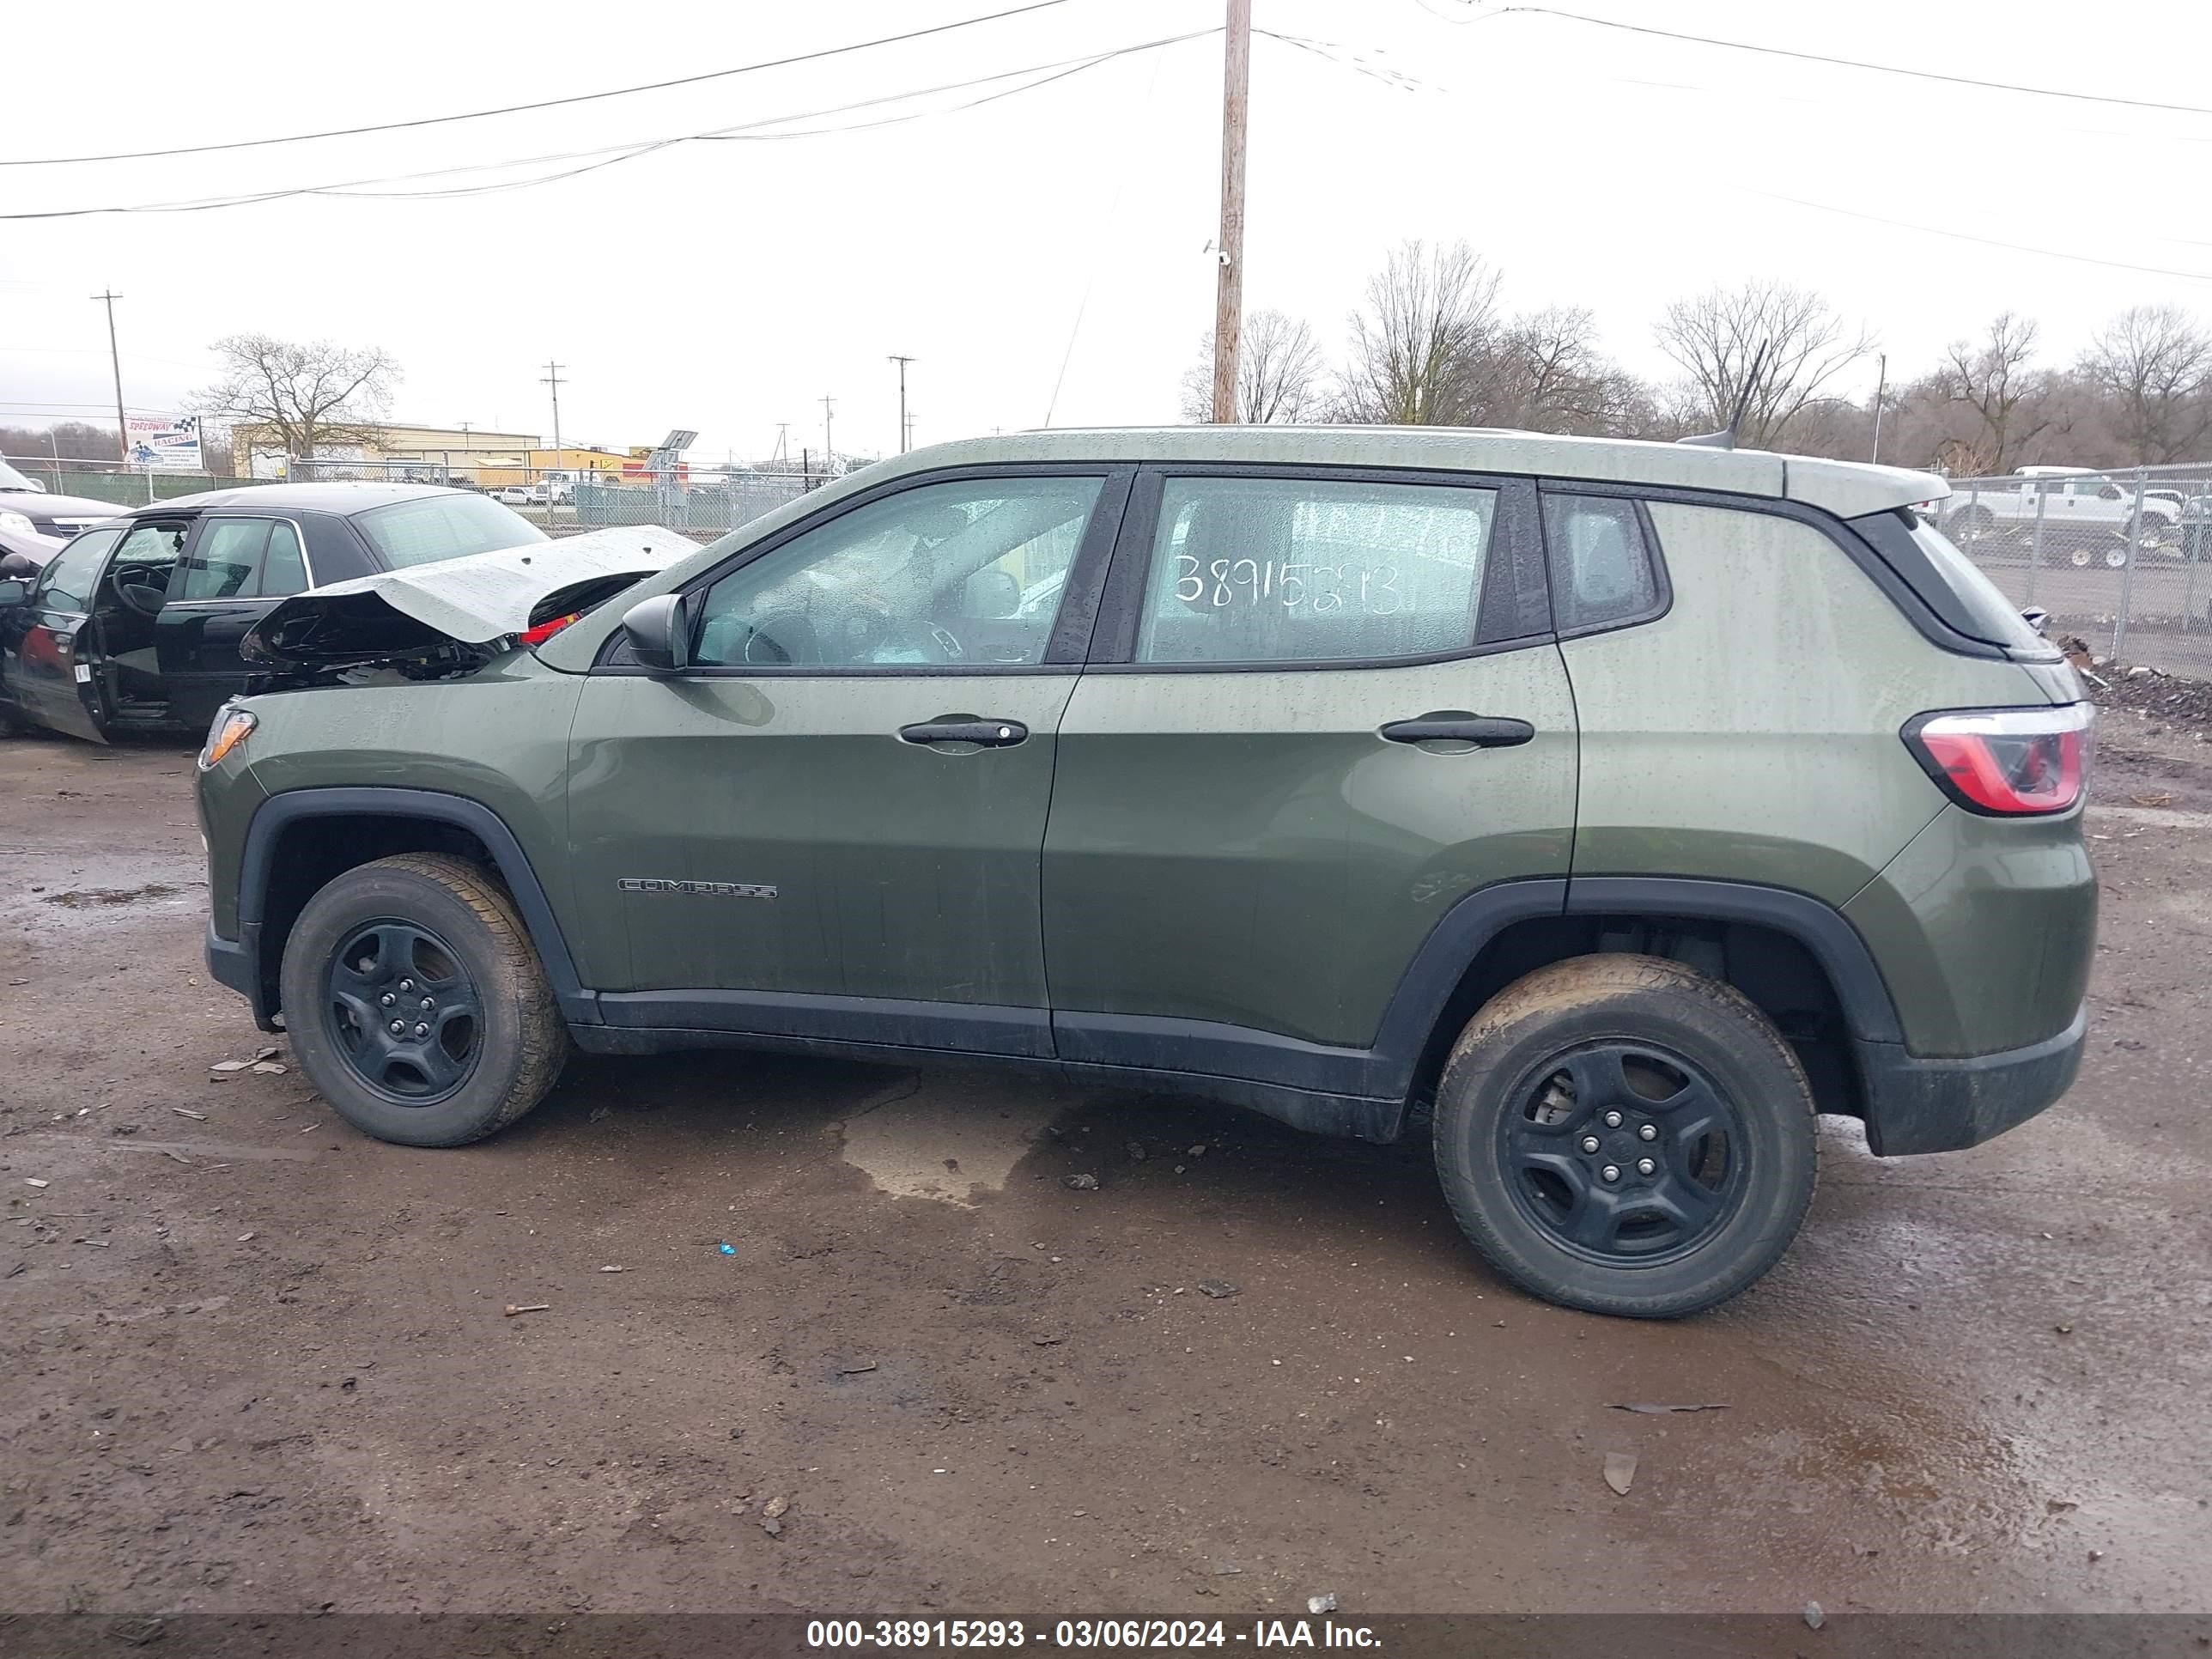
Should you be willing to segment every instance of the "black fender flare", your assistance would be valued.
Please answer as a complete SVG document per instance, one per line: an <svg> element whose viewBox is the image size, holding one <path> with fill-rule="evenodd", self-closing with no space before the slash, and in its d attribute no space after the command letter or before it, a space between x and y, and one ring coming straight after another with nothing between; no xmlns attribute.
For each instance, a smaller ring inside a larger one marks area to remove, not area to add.
<svg viewBox="0 0 2212 1659"><path fill-rule="evenodd" d="M448 824L465 830L483 844L520 912L563 1014L571 1024L599 1024L597 994L584 988L546 893L516 837L496 812L479 801L447 793L393 787L314 787L272 794L257 808L248 827L240 875L239 914L242 941L258 963L271 869L284 831L305 820L363 816L412 818Z"/></svg>
<svg viewBox="0 0 2212 1659"><path fill-rule="evenodd" d="M1510 880L1486 886L1462 898L1438 921L1406 970L1386 1009L1373 1045L1365 1054L1359 1093L1404 1099L1413 1086L1418 1066L1462 981L1499 934L1516 922L1547 916L1603 915L1746 923L1761 926L1794 939L1809 952L1837 994L1850 1036L1858 1042L1903 1045L1903 1032L1891 994L1864 940L1835 906L1792 890L1709 878L1577 876L1568 878Z"/></svg>
<svg viewBox="0 0 2212 1659"><path fill-rule="evenodd" d="M1859 1041L1902 1045L1905 1039L1893 1000L1867 944L1841 911L1820 899L1791 890L1711 878L1575 877L1569 883L1566 915L1610 914L1742 922L1765 927L1801 943L1826 973L1837 994L1850 1034Z"/></svg>

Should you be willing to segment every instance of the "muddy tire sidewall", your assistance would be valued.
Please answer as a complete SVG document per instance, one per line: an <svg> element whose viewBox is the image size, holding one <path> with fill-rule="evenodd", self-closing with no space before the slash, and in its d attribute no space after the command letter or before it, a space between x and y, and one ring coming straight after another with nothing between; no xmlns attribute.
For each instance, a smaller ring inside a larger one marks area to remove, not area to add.
<svg viewBox="0 0 2212 1659"><path fill-rule="evenodd" d="M349 1123L376 1139L414 1146L449 1147L480 1139L514 1121L538 1103L558 1075L568 1042L551 991L519 918L503 892L462 861L425 855L382 860L337 876L309 901L286 940L280 975L286 1026L295 1056L314 1086ZM325 976L333 955L364 923L387 919L415 923L443 939L473 983L481 1011L474 1068L455 1092L434 1103L413 1106L392 1101L369 1085L336 1044L325 1008Z"/></svg>
<svg viewBox="0 0 2212 1659"><path fill-rule="evenodd" d="M1626 955L1585 958L1540 969L1501 993L1474 1018L1449 1060L1437 1090L1434 1140L1437 1165L1448 1203L1479 1252L1516 1285L1543 1298L1589 1311L1640 1317L1674 1317L1709 1308L1743 1291L1779 1261L1804 1218L1817 1176L1816 1117L1809 1090L1796 1059L1762 1014L1731 988L1665 959ZM1586 1260L1554 1241L1516 1201L1498 1152L1503 1115L1521 1106L1526 1084L1540 1078L1547 1059L1578 1045L1603 1041L1641 1042L1674 1050L1697 1065L1735 1105L1743 1128L1744 1182L1733 1210L1715 1231L1680 1259L1646 1265L1605 1265Z"/></svg>

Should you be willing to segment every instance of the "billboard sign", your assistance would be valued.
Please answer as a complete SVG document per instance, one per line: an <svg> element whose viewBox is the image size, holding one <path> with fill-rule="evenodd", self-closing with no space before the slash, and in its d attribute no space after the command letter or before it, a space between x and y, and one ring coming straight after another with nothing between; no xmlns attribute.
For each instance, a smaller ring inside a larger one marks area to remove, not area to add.
<svg viewBox="0 0 2212 1659"><path fill-rule="evenodd" d="M131 466L149 470L198 472L204 471L199 416L126 416L126 447Z"/></svg>

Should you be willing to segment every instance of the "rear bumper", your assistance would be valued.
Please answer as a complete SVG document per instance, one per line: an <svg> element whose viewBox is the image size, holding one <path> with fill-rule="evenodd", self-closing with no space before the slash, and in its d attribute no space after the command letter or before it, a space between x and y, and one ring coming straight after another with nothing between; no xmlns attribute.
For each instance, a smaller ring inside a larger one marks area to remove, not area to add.
<svg viewBox="0 0 2212 1659"><path fill-rule="evenodd" d="M1985 1055L1958 1059L1925 1059L1909 1054L1900 1044L1862 1042L1858 1046L1866 1097L1865 1127L1870 1148L1881 1157L1960 1150L1981 1143L2036 1115L2063 1096L2076 1077L2086 1038L2087 1012L2084 1005L2064 1030L2039 1043Z"/></svg>
<svg viewBox="0 0 2212 1659"><path fill-rule="evenodd" d="M248 999L257 1026L265 1030L276 1030L272 1009L267 1003L259 971L258 924L248 923L241 929L245 937L236 941L222 937L211 919L208 925L204 944L204 956L209 972L215 980Z"/></svg>

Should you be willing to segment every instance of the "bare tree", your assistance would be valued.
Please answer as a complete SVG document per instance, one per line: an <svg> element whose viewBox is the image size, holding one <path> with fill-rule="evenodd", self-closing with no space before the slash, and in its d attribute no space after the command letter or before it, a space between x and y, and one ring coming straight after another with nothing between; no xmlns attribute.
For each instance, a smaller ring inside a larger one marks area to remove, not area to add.
<svg viewBox="0 0 2212 1659"><path fill-rule="evenodd" d="M1838 374L1865 355L1873 343L1866 331L1849 327L1823 297L1779 281L1753 281L1733 289L1718 287L1669 305L1656 329L1659 346L1690 378L1683 392L1711 428L1724 428L1741 412L1739 438L1754 447L1768 447L1783 438L1790 424Z"/></svg>
<svg viewBox="0 0 2212 1659"><path fill-rule="evenodd" d="M2051 425L2050 377L2028 368L2037 350L2039 325L2007 310L1991 321L1980 342L1953 341L1934 380L1947 403L1960 405L1974 417L1976 428L1952 444L1948 459L1956 472L1981 476L2002 473L2021 448Z"/></svg>
<svg viewBox="0 0 2212 1659"><path fill-rule="evenodd" d="M1497 300L1499 276L1463 241L1431 249L1417 239L1401 245L1368 283L1364 309L1353 314L1351 358L1342 379L1339 411L1343 419L1363 422L1431 425L1475 424L1493 387L1484 386L1481 372L1494 347L1498 328Z"/></svg>
<svg viewBox="0 0 2212 1659"><path fill-rule="evenodd" d="M2212 428L2212 337L2177 307L2163 305L2130 308L2114 319L2096 338L2080 365L2082 376L2115 401L2118 433L2132 459L2140 464L2162 464L2182 459L2198 448Z"/></svg>
<svg viewBox="0 0 2212 1659"><path fill-rule="evenodd" d="M112 463L118 447L115 429L74 421L60 421L45 428L0 426L0 455L33 459L58 457L63 461L95 460L104 464Z"/></svg>
<svg viewBox="0 0 2212 1659"><path fill-rule="evenodd" d="M1641 381L1602 355L1594 315L1584 308L1550 307L1514 319L1499 336L1493 366L1480 378L1488 392L1486 418L1527 429L1585 435L1616 435L1643 429L1653 417L1650 393Z"/></svg>
<svg viewBox="0 0 2212 1659"><path fill-rule="evenodd" d="M1322 355L1308 324L1272 309L1260 309L1244 317L1240 335L1235 419L1241 423L1293 423L1319 416L1325 371ZM1212 420L1213 335L1209 330L1202 339L1198 358L1182 376L1180 407L1185 421L1200 424Z"/></svg>
<svg viewBox="0 0 2212 1659"><path fill-rule="evenodd" d="M211 347L226 366L222 379L195 398L200 410L276 436L288 458L313 460L324 447L372 442L400 372L396 362L379 348L348 349L326 341L301 344L252 333L225 337Z"/></svg>

